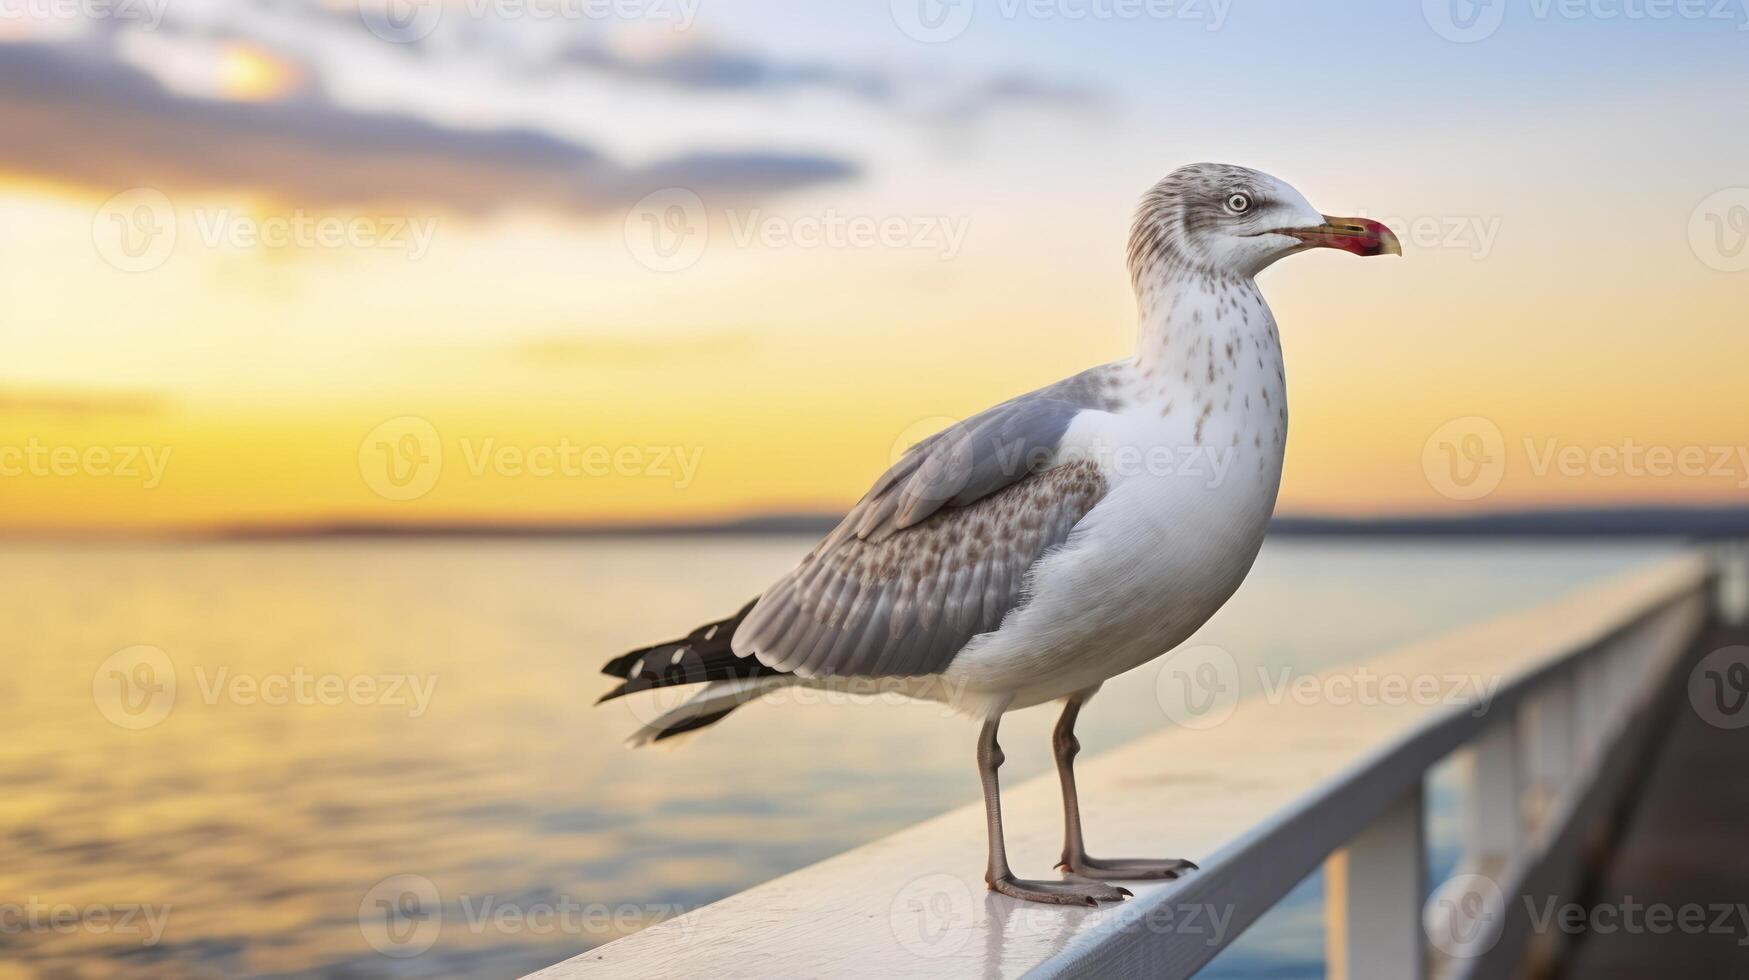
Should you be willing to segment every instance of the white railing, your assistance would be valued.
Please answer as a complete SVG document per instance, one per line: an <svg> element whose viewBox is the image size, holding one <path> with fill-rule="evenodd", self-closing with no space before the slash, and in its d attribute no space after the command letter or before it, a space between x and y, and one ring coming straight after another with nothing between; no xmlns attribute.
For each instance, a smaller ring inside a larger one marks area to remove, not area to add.
<svg viewBox="0 0 1749 980"><path fill-rule="evenodd" d="M1217 728L1162 731L1085 762L1078 772L1094 853L1175 853L1197 860L1203 869L1175 882L1136 886L1133 900L1093 911L1020 904L982 889L982 808L968 807L542 970L541 978L605 975L796 976L800 975L1188 977L1323 863L1326 873L1326 952L1330 977L1402 979L1511 975L1525 961L1559 952L1504 909L1521 894L1567 897L1578 882L1590 827L1619 801L1639 753L1653 741L1656 703L1714 605L1714 560L1695 551L1553 602L1317 676L1310 697L1248 698ZM1466 769L1465 856L1459 871L1427 900L1424 787L1428 771L1457 751ZM1046 775L1004 793L1011 855L1054 857L1060 832L1054 776ZM1367 673L1406 682L1460 675L1494 681L1492 696L1353 703L1322 695Z"/></svg>

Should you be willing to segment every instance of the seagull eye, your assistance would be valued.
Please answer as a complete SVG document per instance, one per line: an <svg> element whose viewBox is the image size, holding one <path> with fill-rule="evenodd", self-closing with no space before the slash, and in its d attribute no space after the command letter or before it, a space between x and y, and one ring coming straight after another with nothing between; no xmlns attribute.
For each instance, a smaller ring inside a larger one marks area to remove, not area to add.
<svg viewBox="0 0 1749 980"><path fill-rule="evenodd" d="M1245 214L1252 206L1252 199L1244 193L1233 193L1226 199L1226 207L1233 214Z"/></svg>

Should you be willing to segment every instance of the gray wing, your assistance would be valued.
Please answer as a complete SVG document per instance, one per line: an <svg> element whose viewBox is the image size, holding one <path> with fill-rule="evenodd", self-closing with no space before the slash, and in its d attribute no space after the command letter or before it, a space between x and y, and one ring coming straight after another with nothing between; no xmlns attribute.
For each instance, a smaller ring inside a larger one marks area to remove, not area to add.
<svg viewBox="0 0 1749 980"><path fill-rule="evenodd" d="M883 475L847 517L788 575L763 595L733 638L735 653L754 656L770 667L808 677L920 676L939 672L972 637L995 629L1021 599L1027 572L1042 555L1059 544L1106 493L1105 479L1092 461L1056 462L1056 450L1072 419L1082 411L1107 408L1109 368L1097 368L1060 383L1010 400L918 444Z"/></svg>

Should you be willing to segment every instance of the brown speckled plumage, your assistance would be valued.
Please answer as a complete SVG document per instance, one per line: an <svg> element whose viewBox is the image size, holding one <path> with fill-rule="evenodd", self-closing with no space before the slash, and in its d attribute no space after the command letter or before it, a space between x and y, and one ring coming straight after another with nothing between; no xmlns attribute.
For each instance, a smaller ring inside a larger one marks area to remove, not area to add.
<svg viewBox="0 0 1749 980"><path fill-rule="evenodd" d="M875 537L834 533L760 600L768 614L745 625L747 639L765 664L806 677L873 677L918 676L939 672L971 637L997 628L1006 614L1021 604L1028 570L1049 549L1060 544L1106 492L1106 482L1095 463L1084 459L1036 472L966 506L944 508L902 532Z"/></svg>

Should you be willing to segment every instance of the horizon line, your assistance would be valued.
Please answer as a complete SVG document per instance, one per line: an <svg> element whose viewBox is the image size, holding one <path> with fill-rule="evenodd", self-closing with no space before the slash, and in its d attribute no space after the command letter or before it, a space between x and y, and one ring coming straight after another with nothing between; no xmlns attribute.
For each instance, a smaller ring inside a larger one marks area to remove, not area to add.
<svg viewBox="0 0 1749 980"><path fill-rule="evenodd" d="M288 540L355 537L460 537L495 538L632 537L826 534L842 520L841 512L782 511L698 520L520 522L464 519L412 522L348 519L275 523L250 523L132 528L78 527L0 527L0 540L26 541L131 540L201 541ZM1414 536L1476 534L1521 537L1749 537L1749 505L1622 504L1618 505L1501 509L1462 514L1410 513L1373 517L1318 513L1291 513L1274 516L1269 534L1283 536Z"/></svg>

